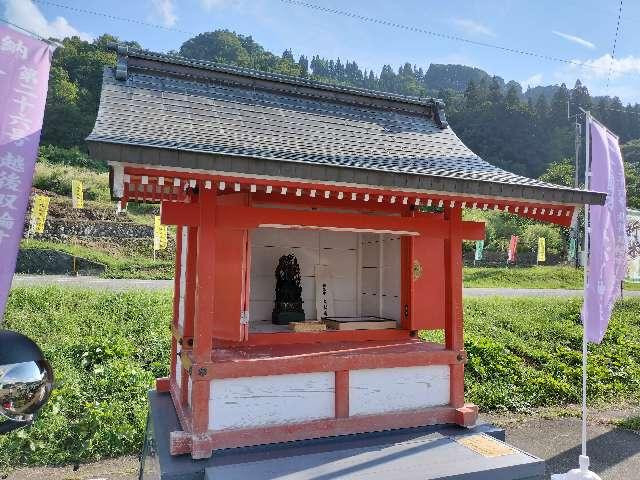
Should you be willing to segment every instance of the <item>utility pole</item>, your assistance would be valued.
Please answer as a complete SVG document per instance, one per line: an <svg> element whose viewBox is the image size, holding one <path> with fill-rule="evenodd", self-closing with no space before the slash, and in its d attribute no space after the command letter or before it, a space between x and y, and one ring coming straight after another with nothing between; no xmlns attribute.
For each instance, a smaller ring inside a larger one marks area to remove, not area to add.
<svg viewBox="0 0 640 480"><path fill-rule="evenodd" d="M579 121L578 113L572 116L570 108L570 99L567 102L567 114L568 120L574 119L575 136L574 137L575 158L574 169L574 187L579 190L579 158L581 138L581 125ZM576 269L580 266L579 253L579 224L577 215L575 215L570 230L570 242L573 242L575 246L575 252L574 265Z"/></svg>

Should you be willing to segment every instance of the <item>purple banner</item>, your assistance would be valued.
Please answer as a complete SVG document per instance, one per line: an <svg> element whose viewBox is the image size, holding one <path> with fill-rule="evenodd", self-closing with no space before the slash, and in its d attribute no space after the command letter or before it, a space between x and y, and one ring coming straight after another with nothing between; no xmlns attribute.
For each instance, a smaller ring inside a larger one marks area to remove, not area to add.
<svg viewBox="0 0 640 480"><path fill-rule="evenodd" d="M600 343L606 331L615 302L621 295L621 284L626 274L627 237L626 232L626 190L623 161L618 139L605 128L593 121L590 125L591 141L591 175L590 190L608 193L605 206L591 206L589 211L590 217L590 241L589 256L587 265L588 273L582 316L588 341Z"/></svg>
<svg viewBox="0 0 640 480"><path fill-rule="evenodd" d="M2 318L15 268L17 252L22 235L24 220L32 184L33 173L41 132L52 52L52 48L46 43L11 29L5 26L0 26L0 253L0 322Z"/></svg>

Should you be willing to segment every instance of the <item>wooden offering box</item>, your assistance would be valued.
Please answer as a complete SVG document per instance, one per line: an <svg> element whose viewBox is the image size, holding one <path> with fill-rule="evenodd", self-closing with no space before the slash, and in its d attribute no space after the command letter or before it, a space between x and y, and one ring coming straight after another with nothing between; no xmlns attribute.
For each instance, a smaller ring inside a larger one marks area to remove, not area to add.
<svg viewBox="0 0 640 480"><path fill-rule="evenodd" d="M204 459L217 449L437 424L472 425L477 419L477 408L464 401L464 352L462 308L462 241L484 239L484 224L463 220L463 209L492 209L568 226L578 203L603 203L604 195L560 187L515 175L490 165L468 150L447 125L441 102L320 84L304 80L120 48L117 68L105 70L99 115L88 141L92 157L110 162L112 194L124 204L129 201L160 202L162 223L177 226L177 238L170 378L157 380L157 390L170 392L182 429L170 433L170 452ZM330 317L377 317L391 320L390 328L299 332L270 322L274 305L275 269L280 257L293 253L300 267L303 308L307 321ZM418 341L418 330L443 329L443 345Z"/></svg>

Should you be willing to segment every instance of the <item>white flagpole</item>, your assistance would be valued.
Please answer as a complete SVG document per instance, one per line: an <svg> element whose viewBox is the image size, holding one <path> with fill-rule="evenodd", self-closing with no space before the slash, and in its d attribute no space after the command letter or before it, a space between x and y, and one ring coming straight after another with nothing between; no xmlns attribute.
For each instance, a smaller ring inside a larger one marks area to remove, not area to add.
<svg viewBox="0 0 640 480"><path fill-rule="evenodd" d="M590 459L587 455L587 361L588 347L586 330L586 326L583 320L582 363L582 413L581 454L579 457L579 468L571 470L565 474L558 474L550 476L552 480L602 480L597 474L589 470ZM585 123L586 127L585 138L585 190L589 190L591 175L590 140L590 125L592 121L590 112L581 109L585 114ZM589 205L585 203L585 231L583 252L584 260L584 299L586 302L586 289L588 277L588 263L590 244L589 209Z"/></svg>
<svg viewBox="0 0 640 480"><path fill-rule="evenodd" d="M582 456L586 457L588 466L587 445L587 366L588 346L587 341L586 326L583 321L582 371ZM586 303L586 292L588 277L588 263L590 248L589 205L585 203L584 248L584 283L583 287L585 296L584 300ZM590 154L590 131L591 115L588 110L585 114L585 179L585 190L589 190L590 186L591 169Z"/></svg>

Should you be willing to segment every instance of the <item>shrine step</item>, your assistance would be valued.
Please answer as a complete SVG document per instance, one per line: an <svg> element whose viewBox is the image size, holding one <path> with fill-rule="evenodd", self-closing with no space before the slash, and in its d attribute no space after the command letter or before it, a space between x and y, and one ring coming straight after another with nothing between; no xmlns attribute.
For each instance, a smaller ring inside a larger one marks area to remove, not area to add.
<svg viewBox="0 0 640 480"><path fill-rule="evenodd" d="M485 434L469 434L449 436L434 432L404 442L380 444L349 449L352 439L335 439L334 450L247 462L229 465L214 466L206 469L205 480L331 480L335 479L364 480L389 480L393 479L412 480L487 480L543 479L544 461L516 449Z"/></svg>
<svg viewBox="0 0 640 480"><path fill-rule="evenodd" d="M535 480L543 478L544 461L504 444L504 431L487 424L466 428L453 425L443 425L346 436L231 449L216 451L208 460L192 460L190 455L170 456L169 451L169 432L180 429L170 394L151 391L149 395L150 413L141 465L141 480L289 480L380 479L433 480L445 478L449 480Z"/></svg>

